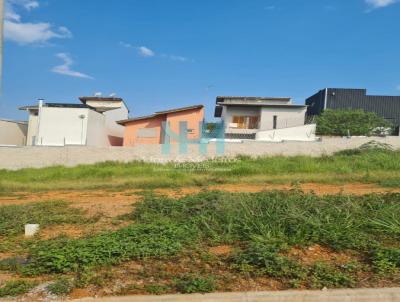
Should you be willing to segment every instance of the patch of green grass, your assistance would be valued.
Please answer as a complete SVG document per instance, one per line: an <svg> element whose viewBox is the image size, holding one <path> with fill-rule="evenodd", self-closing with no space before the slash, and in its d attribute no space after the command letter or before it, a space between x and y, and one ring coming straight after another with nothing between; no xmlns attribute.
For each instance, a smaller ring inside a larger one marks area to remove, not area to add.
<svg viewBox="0 0 400 302"><path fill-rule="evenodd" d="M70 279L63 277L61 277L54 282L47 286L47 290L51 293L58 296L63 296L67 295L72 291L73 287L73 283Z"/></svg>
<svg viewBox="0 0 400 302"><path fill-rule="evenodd" d="M0 297L15 296L21 295L26 293L30 291L36 284L33 282L28 281L24 280L17 280L15 281L8 281L1 287L0 288Z"/></svg>
<svg viewBox="0 0 400 302"><path fill-rule="evenodd" d="M192 233L210 242L223 243L234 243L238 241L250 241L257 237L261 238L267 242L284 242L288 245L300 245L305 246L317 243L336 249L365 249L371 241L381 241L384 237L397 238L397 229L384 227L376 222L380 220L389 221L395 217L400 217L400 194L390 194L357 196L335 195L322 197L311 194L306 194L295 192L270 192L233 194L224 192L215 191L187 196L178 200L163 197L147 196L143 202L136 205L136 210L133 214L133 219L141 223L162 222L171 222L189 225Z"/></svg>
<svg viewBox="0 0 400 302"><path fill-rule="evenodd" d="M355 281L350 275L342 271L336 267L334 265L320 262L321 263L316 263L310 268L309 275L307 278L308 284L310 288L317 288L321 289L321 288L325 287L329 288L354 287Z"/></svg>
<svg viewBox="0 0 400 302"><path fill-rule="evenodd" d="M372 251L371 260L372 260L373 268L380 274L389 274L394 273L399 271L400 265L400 248L385 247L387 248L378 247Z"/></svg>
<svg viewBox="0 0 400 302"><path fill-rule="evenodd" d="M166 293L171 289L167 286L162 284L146 284L145 286L144 284L144 289L150 294L157 295L161 295Z"/></svg>
<svg viewBox="0 0 400 302"><path fill-rule="evenodd" d="M0 236L11 236L23 234L25 224L33 223L40 224L41 229L48 226L68 223L70 224L83 223L88 220L83 216L84 211L73 207L69 207L69 203L62 201L47 201L45 202L41 202L26 204L0 206Z"/></svg>
<svg viewBox="0 0 400 302"><path fill-rule="evenodd" d="M213 292L216 288L215 278L211 276L202 276L194 274L185 274L176 279L174 283L177 291L184 294L199 293L206 293Z"/></svg>
<svg viewBox="0 0 400 302"><path fill-rule="evenodd" d="M24 273L34 275L46 273L82 272L93 267L117 264L132 259L139 259L149 257L163 257L176 254L182 247L183 243L190 239L187 229L173 224L132 224L132 225L114 232L108 232L88 238L78 239L71 239L63 238L58 240L44 241L39 242L31 248L30 255L30 263L24 267Z"/></svg>
<svg viewBox="0 0 400 302"><path fill-rule="evenodd" d="M123 218L132 221L131 225L116 231L110 231L85 238L75 239L61 238L54 240L40 241L30 246L28 261L19 268L22 273L33 275L74 272L81 283L76 285L84 287L92 283L93 269L114 265L127 261L148 258L166 260L216 245L229 244L237 251L234 255L222 259L233 271L271 277L278 280L287 286L298 286L305 283L309 287L350 287L356 283L357 273L362 268L352 265L352 269L336 266L335 263L324 264L307 267L288 256L287 252L291 247L304 248L316 244L335 250L350 251L365 261L368 271L395 273L399 271L399 234L397 217L400 217L400 194L375 194L360 196L345 195L319 196L294 190L288 192L230 193L216 191L206 192L174 199L147 193L143 195L144 201L135 204L135 212ZM207 291L203 288L212 288L209 282L203 280L208 275L203 271L201 276L178 278L180 292Z"/></svg>
<svg viewBox="0 0 400 302"><path fill-rule="evenodd" d="M246 249L237 254L234 260L235 265L240 271L250 273L257 275L264 275L277 278L282 278L294 280L298 280L303 279L306 273L305 269L295 261L291 260L288 258L279 254L283 250L282 246L271 243L257 242L252 242Z"/></svg>
<svg viewBox="0 0 400 302"><path fill-rule="evenodd" d="M250 182L249 177L253 177L261 182L289 183L295 181L337 182L355 181L381 184L388 186L396 186L400 177L400 152L382 148L369 147L346 151L330 156L313 157L303 156L286 157L280 156L252 158L241 156L234 160L205 161L200 164L176 164L172 163L164 164L147 163L138 161L129 163L108 162L91 165L82 165L75 167L64 167L60 166L36 169L31 168L16 171L0 170L0 194L5 194L21 190L30 191L64 189L110 189L117 190L136 188L148 189L166 187L189 186L203 186L218 183Z"/></svg>

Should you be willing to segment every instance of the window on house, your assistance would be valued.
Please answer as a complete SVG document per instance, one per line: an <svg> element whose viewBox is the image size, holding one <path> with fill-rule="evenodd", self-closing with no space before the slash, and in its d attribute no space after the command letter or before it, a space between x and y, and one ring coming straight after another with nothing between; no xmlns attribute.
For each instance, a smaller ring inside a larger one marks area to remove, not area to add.
<svg viewBox="0 0 400 302"><path fill-rule="evenodd" d="M273 116L273 129L277 129L277 116L275 116L277 115Z"/></svg>
<svg viewBox="0 0 400 302"><path fill-rule="evenodd" d="M258 129L259 127L259 117L257 116L233 116L232 119L232 123L237 125L237 127L235 128L242 129Z"/></svg>
<svg viewBox="0 0 400 302"><path fill-rule="evenodd" d="M259 117L257 116L251 116L247 119L249 119L248 128L249 129L258 129L259 127Z"/></svg>

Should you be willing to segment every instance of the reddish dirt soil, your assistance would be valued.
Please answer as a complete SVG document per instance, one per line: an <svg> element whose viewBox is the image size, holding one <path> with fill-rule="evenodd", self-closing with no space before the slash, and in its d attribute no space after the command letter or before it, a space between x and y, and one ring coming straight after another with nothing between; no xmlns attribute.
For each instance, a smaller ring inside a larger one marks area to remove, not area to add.
<svg viewBox="0 0 400 302"><path fill-rule="evenodd" d="M71 300L74 299L79 299L91 296L92 295L88 290L84 289L75 289L70 293L69 297Z"/></svg>
<svg viewBox="0 0 400 302"><path fill-rule="evenodd" d="M55 191L31 193L23 192L18 192L11 196L4 196L0 197L0 205L17 204L32 202L51 200L64 200L71 201L73 206L79 207L88 211L88 215L95 215L100 212L109 217L114 217L128 213L131 209L133 204L141 198L136 194L143 190L131 190L116 192L94 190L92 191ZM157 193L172 197L179 197L204 191L215 190L220 190L230 192L246 192L250 193L255 192L277 190L289 190L295 188L289 184L259 184L255 185L243 184L221 184L202 188L198 187L186 187L174 189L159 189L153 190ZM319 195L339 194L337 193L361 195L375 193L400 192L400 188L385 188L370 184L352 183L353 184L336 185L312 183L299 184L299 188L306 192L313 192Z"/></svg>
<svg viewBox="0 0 400 302"><path fill-rule="evenodd" d="M295 247L290 250L287 255L288 256L299 261L303 264L307 266L312 265L317 262L327 262L334 263L340 265L346 264L355 258L343 252L335 252L328 248L321 246L317 244L303 249Z"/></svg>
<svg viewBox="0 0 400 302"><path fill-rule="evenodd" d="M226 255L230 255L232 251L232 247L228 245L220 245L222 246L211 247L209 250L210 253L217 256Z"/></svg>

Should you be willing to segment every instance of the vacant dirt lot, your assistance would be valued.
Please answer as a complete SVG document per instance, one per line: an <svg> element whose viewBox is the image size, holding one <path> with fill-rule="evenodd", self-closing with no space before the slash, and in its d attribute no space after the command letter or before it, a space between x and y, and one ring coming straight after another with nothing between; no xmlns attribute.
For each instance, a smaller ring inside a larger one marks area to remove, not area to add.
<svg viewBox="0 0 400 302"><path fill-rule="evenodd" d="M128 261L112 267L105 267L95 272L100 284L90 285L85 288L76 288L69 294L69 298L78 298L97 295L101 296L114 295L157 293L157 290L165 290L167 284L163 281L159 283L155 282L154 276L160 276L166 280L195 271L203 271L222 278L220 286L231 291L281 290L287 288L279 279L262 276L256 276L250 277L245 274L236 274L227 264L238 247L228 244L207 247L206 251L185 253L177 257L173 257L167 260L151 259ZM136 202L141 201L143 190L135 190L113 191L109 190L71 191L18 192L0 197L0 205L17 205L48 201L61 200L69 202L72 207L84 210L84 224L71 224L53 225L41 229L38 239L50 239L63 234L71 238L82 237L109 230L117 230L132 223L120 217L132 213ZM308 193L313 192L318 195L348 194L361 195L376 193L400 193L400 188L388 188L370 184L353 183L341 185L309 183L295 185L287 184L224 184L199 187L184 187L176 189L154 189L155 193L175 198L210 190L218 190L230 192L251 193L276 190L301 190ZM353 261L358 261L362 264L362 259L348 251L339 252L325 246L315 244L305 248L294 246L283 255L307 267L315 265L322 262L345 266ZM390 280L376 281L371 271L364 271L358 278L363 280L363 286L398 286L397 280ZM13 279L19 279L18 275L2 272L0 276L0 283ZM43 292L27 295L27 301L41 301ZM46 275L36 280L42 283L55 279ZM0 253L0 260L14 256L9 252ZM24 242L23 234L17 236L15 242Z"/></svg>
<svg viewBox="0 0 400 302"><path fill-rule="evenodd" d="M89 214L95 214L99 212L107 213L107 216L113 217L125 214L131 210L133 204L140 199L140 193L144 191L139 189L137 190L129 190L117 192L96 190L86 191L59 191L39 192L35 193L29 192L17 192L9 196L0 196L0 205L21 204L31 202L54 200L64 200L72 202L73 206L79 207L89 211ZM263 185L233 184L224 184L202 187L186 187L175 189L155 189L154 192L171 197L181 197L185 195L197 193L206 190L220 190L234 193L239 192L246 192L251 193L264 191L300 189L307 193L312 192L318 195L326 195L342 193L347 194L361 195L375 193L379 193L400 192L400 188L394 188L380 187L376 185L356 183L340 185L306 183L295 186L288 184L267 184Z"/></svg>

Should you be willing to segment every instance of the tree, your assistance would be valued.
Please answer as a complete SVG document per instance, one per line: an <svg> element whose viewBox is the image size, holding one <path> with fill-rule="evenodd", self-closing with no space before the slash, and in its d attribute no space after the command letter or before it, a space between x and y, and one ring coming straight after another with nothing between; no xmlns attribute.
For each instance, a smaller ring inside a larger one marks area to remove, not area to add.
<svg viewBox="0 0 400 302"><path fill-rule="evenodd" d="M366 112L363 110L336 110L326 109L321 115L317 117L317 135L333 135L337 136L358 135L378 135L387 134L392 132L392 125L383 118L372 112Z"/></svg>

